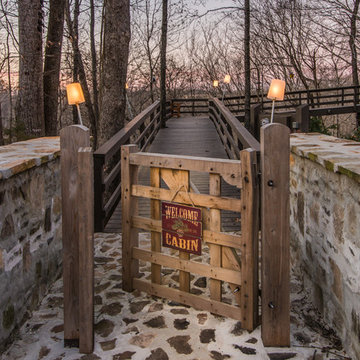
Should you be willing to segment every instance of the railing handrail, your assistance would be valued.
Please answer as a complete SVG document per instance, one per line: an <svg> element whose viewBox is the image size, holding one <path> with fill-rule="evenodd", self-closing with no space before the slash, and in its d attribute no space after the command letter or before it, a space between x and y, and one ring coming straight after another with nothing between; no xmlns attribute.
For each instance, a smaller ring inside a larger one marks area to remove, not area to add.
<svg viewBox="0 0 360 360"><path fill-rule="evenodd" d="M209 99L209 107L211 107L211 103L214 103L227 122L231 127L242 144L245 149L249 147L253 149L258 152L260 151L260 144L255 138L238 120L222 102L218 99L213 97Z"/></svg>
<svg viewBox="0 0 360 360"><path fill-rule="evenodd" d="M153 113L158 107L160 102L157 100L152 104L135 117L118 132L94 152L94 157L103 157L105 161L106 161L118 151L120 150L120 148L141 125L147 117Z"/></svg>
<svg viewBox="0 0 360 360"><path fill-rule="evenodd" d="M359 86L351 85L353 86L335 87L330 88L312 89L308 89L293 91L287 92L285 93L285 97L287 96L312 93L324 92L339 91L353 89L359 89L360 91L360 84ZM231 100L244 99L246 95L239 95L235 96L225 96L223 101L227 100ZM263 93L261 94L253 94L252 93L251 98L262 98L262 97L266 98L267 93ZM346 94L344 95L353 95L350 93Z"/></svg>

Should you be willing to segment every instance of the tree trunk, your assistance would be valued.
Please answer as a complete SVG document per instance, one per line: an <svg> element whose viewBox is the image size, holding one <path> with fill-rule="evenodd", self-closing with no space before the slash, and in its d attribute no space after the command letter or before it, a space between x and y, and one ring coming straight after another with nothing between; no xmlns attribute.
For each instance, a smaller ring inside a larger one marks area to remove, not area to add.
<svg viewBox="0 0 360 360"><path fill-rule="evenodd" d="M168 11L168 0L163 0L162 15L162 24L161 39L160 62L160 98L161 126L166 128L166 57L167 37L167 33Z"/></svg>
<svg viewBox="0 0 360 360"><path fill-rule="evenodd" d="M18 0L19 28L19 89L17 103L17 121L25 126L25 134L28 136L40 136L44 134L44 123L43 84L42 77L43 69L42 46L42 39L43 19L42 6L43 0Z"/></svg>
<svg viewBox="0 0 360 360"><path fill-rule="evenodd" d="M2 116L2 112L1 109L2 111L1 102L0 105L0 146L4 145L3 130Z"/></svg>
<svg viewBox="0 0 360 360"><path fill-rule="evenodd" d="M245 114L245 125L249 127L250 121L250 110L251 90L250 83L251 79L250 60L250 0L245 0L244 5L244 15L245 19L244 36L244 58L245 80L245 102L244 106Z"/></svg>
<svg viewBox="0 0 360 360"><path fill-rule="evenodd" d="M45 58L43 79L44 97L44 110L45 132L45 136L53 136L57 135L58 88L59 89L60 74L61 52L63 34L64 20L65 0L50 0L50 8L48 30L45 51Z"/></svg>
<svg viewBox="0 0 360 360"><path fill-rule="evenodd" d="M81 54L79 47L78 36L78 17L80 12L78 0L75 1L74 16L74 22L71 21L69 4L68 0L67 0L66 11L66 19L73 49L74 63L74 80L77 80L77 75L82 88L85 100L85 106L86 106L90 123L90 128L94 139L93 144L95 149L98 140L97 133L97 121L94 110L89 89L87 82L85 70Z"/></svg>
<svg viewBox="0 0 360 360"><path fill-rule="evenodd" d="M90 0L90 9L91 13L90 26L90 33L91 49L92 71L93 98L94 109L95 117L98 122L99 118L99 97L98 92L97 69L97 59L95 41L95 13L94 0Z"/></svg>
<svg viewBox="0 0 360 360"><path fill-rule="evenodd" d="M358 68L357 59L356 37L357 33L357 28L356 24L358 13L360 0L356 0L354 4L354 8L351 16L350 31L350 36L349 43L351 51L352 78L353 86L359 86ZM358 89L355 89L354 94L354 103L356 106L359 102L359 93ZM357 112L356 117L357 128L360 128L360 114Z"/></svg>
<svg viewBox="0 0 360 360"><path fill-rule="evenodd" d="M130 7L129 0L107 0L105 3L105 15L103 53L103 70L101 76L101 105L99 131L99 144L101 145L120 130L124 126L125 112L126 107L125 88L129 52L130 30Z"/></svg>

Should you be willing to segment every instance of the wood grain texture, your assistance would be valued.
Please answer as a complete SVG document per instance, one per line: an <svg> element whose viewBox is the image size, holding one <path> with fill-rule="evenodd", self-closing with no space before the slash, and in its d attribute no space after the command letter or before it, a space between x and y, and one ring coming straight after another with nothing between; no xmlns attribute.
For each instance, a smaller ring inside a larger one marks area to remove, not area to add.
<svg viewBox="0 0 360 360"><path fill-rule="evenodd" d="M211 244L209 245L210 265L217 267L221 267L222 263L222 249L220 245ZM219 232L221 231L221 217L220 210L216 209L210 209L209 214L210 219L209 226L209 230ZM210 174L209 183L209 191L210 195L217 196L221 196L221 182L220 175L216 174ZM221 301L222 297L222 284L220 280L210 279L210 285L209 283L210 293L210 297L212 300Z"/></svg>
<svg viewBox="0 0 360 360"><path fill-rule="evenodd" d="M237 320L241 320L241 312L239 308L235 306L209 299L202 296L192 294L178 290L170 288L166 286L154 284L143 280L138 279L134 279L134 285L136 289L147 292L149 294L160 297L164 297L177 302L194 307L196 309L204 311L207 311L231 318Z"/></svg>
<svg viewBox="0 0 360 360"><path fill-rule="evenodd" d="M79 240L78 217L78 184L77 180L78 174L78 149L81 147L86 147L90 146L90 132L86 127L78 125L73 125L60 130L61 160L61 182L62 204L62 226L63 260L64 304L64 342L79 339Z"/></svg>
<svg viewBox="0 0 360 360"><path fill-rule="evenodd" d="M244 309L242 323L244 328L251 331L257 326L258 316L258 235L258 219L259 215L258 202L258 186L257 182L256 153L254 150L247 149L240 152L242 168L243 183L242 194L243 205L241 222L242 228L242 273L243 277L241 299L241 308Z"/></svg>
<svg viewBox="0 0 360 360"><path fill-rule="evenodd" d="M290 284L289 257L289 237L290 233L289 218L289 158L290 154L289 137L289 130L286 126L279 124L269 124L261 128L261 163L262 181L261 185L262 191L262 305L262 338L265 346L290 346L290 301L289 288Z"/></svg>
<svg viewBox="0 0 360 360"><path fill-rule="evenodd" d="M94 322L94 232L94 212L93 214L94 202L93 169L93 159L92 148L80 148L78 154L78 203L79 225L79 349L80 353L89 354L93 352L94 344L94 330L93 326Z"/></svg>
<svg viewBox="0 0 360 360"><path fill-rule="evenodd" d="M129 160L131 153L138 151L138 147L135 145L127 145L121 147L121 166L122 170L121 174L121 178L122 194L121 192L122 202L122 268L123 280L122 284L123 290L130 292L133 291L133 278L138 275L138 260L132 259L131 248L138 245L138 233L137 229L131 227L131 217L137 214L137 199L131 196L131 185L137 183L138 170L137 166L130 166Z"/></svg>
<svg viewBox="0 0 360 360"><path fill-rule="evenodd" d="M153 200L153 198L150 202L151 212L151 219L156 220L161 220L161 202L158 200ZM151 233L151 251L161 252L161 233L153 231ZM150 168L150 185L154 187L160 187L161 183L160 170L159 168ZM152 262L151 267L151 281L157 284L161 284L161 266Z"/></svg>

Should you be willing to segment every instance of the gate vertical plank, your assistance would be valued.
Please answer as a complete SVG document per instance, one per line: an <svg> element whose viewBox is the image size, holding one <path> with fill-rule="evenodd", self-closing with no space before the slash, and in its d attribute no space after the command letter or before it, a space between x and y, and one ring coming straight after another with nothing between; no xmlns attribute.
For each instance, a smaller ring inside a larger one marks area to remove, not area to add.
<svg viewBox="0 0 360 360"><path fill-rule="evenodd" d="M161 169L161 176L169 188L169 189L174 191L174 194L180 190L182 191L186 191L190 192L190 184L189 171L164 169ZM190 273L183 271L179 271L179 288L181 291L190 292ZM190 260L190 254L186 252L179 251L179 258L183 260Z"/></svg>
<svg viewBox="0 0 360 360"><path fill-rule="evenodd" d="M122 269L123 277L122 286L123 290L129 292L133 291L133 278L138 276L138 271L139 265L138 260L132 259L132 247L138 247L138 230L131 227L131 217L137 213L137 199L131 196L131 186L137 183L138 166L130 166L130 154L138 151L138 147L135 145L127 145L121 147L121 188L122 210Z"/></svg>
<svg viewBox="0 0 360 360"><path fill-rule="evenodd" d="M151 218L155 220L161 220L161 201L151 199L150 203L151 211ZM160 187L161 180L160 175L160 168L150 168L150 186L155 187ZM151 250L154 251L161 252L161 235L159 232L155 232L151 231ZM161 284L161 265L153 264L152 262L151 267L151 281L157 284Z"/></svg>
<svg viewBox="0 0 360 360"><path fill-rule="evenodd" d="M262 338L265 346L290 346L290 298L289 293L290 279L289 266L289 237L290 233L289 218L289 159L290 155L289 136L290 131L286 126L279 124L269 124L261 128L261 141L262 199Z"/></svg>
<svg viewBox="0 0 360 360"><path fill-rule="evenodd" d="M94 292L94 215L93 211L94 207L93 161L92 148L80 148L78 154L78 202L79 206L78 210L79 216L79 307L79 347L80 353L89 354L93 352L94 340L93 324L94 318L94 304L93 300Z"/></svg>
<svg viewBox="0 0 360 360"><path fill-rule="evenodd" d="M258 218L259 214L258 203L256 156L256 151L251 149L247 149L240 152L241 161L242 183L242 190L241 195L243 202L243 208L241 213L242 249L242 277L241 298L242 320L242 327L251 331L257 326L258 318L258 226Z"/></svg>
<svg viewBox="0 0 360 360"><path fill-rule="evenodd" d="M60 131L61 160L61 183L62 205L62 231L63 253L63 274L64 308L64 344L70 346L77 345L79 337L79 248L78 209L78 185L77 181L78 163L78 149L81 147L86 147L90 146L90 133L88 128L80 125L73 125L65 128Z"/></svg>
<svg viewBox="0 0 360 360"><path fill-rule="evenodd" d="M210 244L209 243L210 265L220 267L222 266L222 248L220 245ZM209 195L220 196L221 194L221 180L220 175L216 174L209 174ZM221 217L220 210L216 209L210 209L209 213L210 223L210 230L220 232L221 230ZM222 284L220 280L210 279L210 297L212 300L221 301L222 297L222 293L221 288Z"/></svg>

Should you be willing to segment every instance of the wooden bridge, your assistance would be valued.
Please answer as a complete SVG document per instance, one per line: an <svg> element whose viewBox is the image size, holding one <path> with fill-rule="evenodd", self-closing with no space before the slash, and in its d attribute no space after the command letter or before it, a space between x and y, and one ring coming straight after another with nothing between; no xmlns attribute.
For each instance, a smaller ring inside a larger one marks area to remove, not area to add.
<svg viewBox="0 0 360 360"><path fill-rule="evenodd" d="M94 232L122 232L122 287L126 292L135 289L240 320L243 328L253 330L259 323L259 266L261 262L261 310L262 338L265 346L288 346L290 341L289 288L289 128L307 128L310 114L331 111L326 107L331 101L333 113L360 112L356 100L358 88L345 88L336 99L334 94L329 95L331 100L320 103L325 96L308 94L304 105L302 92L297 93L297 100L287 98L283 107L286 111L276 117L276 121L287 124L270 124L260 129L260 114L267 111L267 102L252 106L249 130L242 124L241 98L228 98L223 102L216 98L188 99L175 99L168 103L166 127L162 127L159 102L155 102L137 116L92 155L90 146L89 130L80 125L62 129L61 140L63 220L64 341L80 340L80 352L91 352L93 347L93 245L91 241ZM209 249L209 264L186 252L185 240L184 233L190 229L182 223L179 237L169 247L177 251L167 252L161 206L192 206L193 212L201 208L201 238ZM190 273L210 278L209 284L210 298L200 297L191 293ZM161 283L162 266L179 270L179 289L172 289ZM151 263L151 280L146 281L138 277L139 260ZM222 282L227 282L233 294L235 304L228 304L222 300ZM151 233L151 240L148 247L142 250L138 235L139 228ZM259 255L259 226L261 212L261 259ZM347 96L352 97L353 107L348 106ZM348 96L347 89L354 91Z"/></svg>

